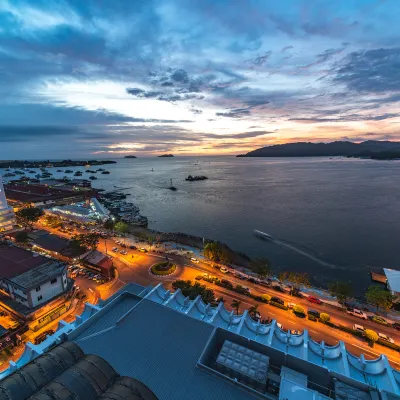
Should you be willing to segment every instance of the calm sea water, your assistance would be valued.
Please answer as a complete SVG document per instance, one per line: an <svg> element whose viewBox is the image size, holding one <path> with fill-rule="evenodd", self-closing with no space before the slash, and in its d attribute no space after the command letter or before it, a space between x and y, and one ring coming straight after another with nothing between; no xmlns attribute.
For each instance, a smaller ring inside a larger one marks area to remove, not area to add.
<svg viewBox="0 0 400 400"><path fill-rule="evenodd" d="M318 284L325 284L334 279L351 281L359 293L370 284L369 269L397 268L400 263L398 251L400 235L400 162L364 160L317 158L265 159L225 157L186 157L164 158L153 158L119 159L117 164L106 166L111 175L97 174L98 180L93 182L93 186L105 189L128 188L123 192L132 194L129 198L139 206L142 214L149 218L149 227L159 230L185 232L225 242L232 247L253 256L263 256L269 258L276 269L308 272ZM254 228L274 236L274 241L262 241L253 235ZM209 176L207 181L188 182L184 180L189 174ZM178 189L175 193L167 189L171 178Z"/></svg>

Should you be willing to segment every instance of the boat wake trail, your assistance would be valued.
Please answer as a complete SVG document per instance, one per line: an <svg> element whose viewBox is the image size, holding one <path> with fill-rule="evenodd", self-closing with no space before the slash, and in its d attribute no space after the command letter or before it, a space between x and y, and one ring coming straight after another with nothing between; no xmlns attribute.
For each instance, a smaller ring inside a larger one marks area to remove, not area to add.
<svg viewBox="0 0 400 400"><path fill-rule="evenodd" d="M334 264L329 263L317 257L286 242L282 240L277 239L273 239L273 242L279 245L287 248L293 251L304 256L317 263L326 267L333 268L338 269L336 268L341 268L340 267Z"/></svg>

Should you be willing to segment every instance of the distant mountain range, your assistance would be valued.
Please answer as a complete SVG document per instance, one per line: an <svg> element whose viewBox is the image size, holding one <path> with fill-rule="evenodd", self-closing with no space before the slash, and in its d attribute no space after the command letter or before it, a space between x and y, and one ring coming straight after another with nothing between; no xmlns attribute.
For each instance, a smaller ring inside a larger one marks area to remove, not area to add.
<svg viewBox="0 0 400 400"><path fill-rule="evenodd" d="M327 143L322 143L300 142L269 146L254 150L245 154L239 155L236 157L301 157L324 156L336 156L359 157L378 159L389 159L400 158L400 142L382 141L375 141L371 140L366 142L356 143L345 141L338 141Z"/></svg>

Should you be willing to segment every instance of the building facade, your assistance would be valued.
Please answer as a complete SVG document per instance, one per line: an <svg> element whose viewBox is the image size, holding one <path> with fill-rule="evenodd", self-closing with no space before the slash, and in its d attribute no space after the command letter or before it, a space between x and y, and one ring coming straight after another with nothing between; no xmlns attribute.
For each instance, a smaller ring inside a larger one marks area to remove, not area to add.
<svg viewBox="0 0 400 400"><path fill-rule="evenodd" d="M0 232L8 231L12 229L15 224L15 216L12 208L8 206L2 181L2 178L0 174Z"/></svg>

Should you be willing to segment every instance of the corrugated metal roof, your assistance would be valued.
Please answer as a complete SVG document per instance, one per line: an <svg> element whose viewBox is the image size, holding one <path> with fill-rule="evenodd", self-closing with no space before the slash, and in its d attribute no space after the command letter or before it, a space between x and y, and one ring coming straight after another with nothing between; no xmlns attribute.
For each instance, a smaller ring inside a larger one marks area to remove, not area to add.
<svg viewBox="0 0 400 400"><path fill-rule="evenodd" d="M387 280L391 290L396 292L400 292L400 271L395 270L391 269L384 268L384 272L387 278Z"/></svg>

